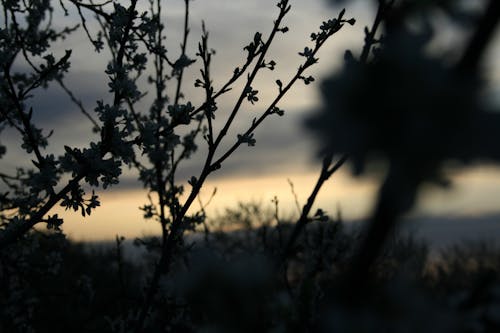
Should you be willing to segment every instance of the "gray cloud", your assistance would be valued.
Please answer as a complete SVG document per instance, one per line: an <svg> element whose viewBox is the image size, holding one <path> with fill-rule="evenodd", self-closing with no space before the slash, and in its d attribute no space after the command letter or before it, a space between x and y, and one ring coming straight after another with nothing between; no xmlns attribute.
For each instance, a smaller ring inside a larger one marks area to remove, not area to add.
<svg viewBox="0 0 500 333"><path fill-rule="evenodd" d="M278 175L284 178L289 174L309 168L317 168L317 164L314 159L315 149L311 138L302 127L303 112L291 112L283 117L277 117L264 124L261 129L256 132L255 137L257 141L254 147L243 145L223 163L222 168L209 176L213 180L236 176L249 178L264 175ZM192 158L183 162L176 177L180 180L199 175L204 164L205 150L204 142L199 141L200 151ZM135 174L131 173L122 177L119 189L132 189L141 187ZM234 144L236 137L228 135L227 140Z"/></svg>
<svg viewBox="0 0 500 333"><path fill-rule="evenodd" d="M314 164L315 147L309 134L302 129L301 120L308 111L318 107L320 103L316 92L317 86L305 86L299 83L279 106L286 110L284 118L272 117L255 133L256 147L242 147L224 163L223 167L212 175L212 180L232 176L252 177L265 174L275 174L286 178L287 173L312 168ZM213 0L191 2L191 17L192 27L189 39L189 53L193 58L201 31L201 19L205 20L210 33L209 44L218 51L213 60L214 83L219 86L246 57L243 47L251 40L256 31L268 33L277 10L276 1L262 0L254 1ZM316 30L322 21L337 15L338 8L329 7L325 0L309 1L292 1L293 8L284 24L290 27L290 33L279 36L271 52L271 57L279 63L274 72L265 73L257 80L255 88L259 90L261 101L255 106L245 104L240 115L234 125L235 129L226 136L227 142L222 148L234 143L237 134L245 130L253 118L263 111L277 91L275 80L279 78L284 81L293 74L302 59L296 53L309 43L309 34ZM86 145L93 136L90 123L58 86L54 86L48 90L38 92L33 100L35 120L44 128L55 130L49 149L54 153L62 153L64 144L80 147ZM64 54L63 50L73 48L72 67L68 76L67 84L83 102L88 111L92 112L97 99L109 99L106 76L103 72L109 58L106 53L98 54L93 52L83 31L79 31L59 45L56 54ZM356 17L358 23L333 38L320 55L320 64L311 72L320 82L323 73L329 73L340 64L344 50L350 47L356 54L362 46L364 25L370 22L370 12L366 11L366 1L356 1L353 6L349 3L347 15ZM170 57L174 59L178 56L183 22L183 1L171 1L165 11L167 42ZM184 93L198 106L204 94L193 87L194 80L199 74L200 63L196 62L186 73ZM198 175L203 164L203 144L200 140L200 152L182 166L178 173L179 180ZM1 160L1 168L30 163L31 157L12 148L8 159ZM220 100L216 127L220 127L234 105L234 94ZM118 189L130 189L140 187L134 174L126 172ZM8 143L12 146L19 144L17 133L2 133L2 143ZM171 92L176 86L172 82L169 87Z"/></svg>

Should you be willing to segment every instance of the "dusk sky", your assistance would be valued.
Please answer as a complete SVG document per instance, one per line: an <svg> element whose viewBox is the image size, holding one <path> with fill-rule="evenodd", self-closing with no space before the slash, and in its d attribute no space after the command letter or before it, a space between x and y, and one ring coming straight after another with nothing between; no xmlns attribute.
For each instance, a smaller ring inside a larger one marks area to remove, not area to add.
<svg viewBox="0 0 500 333"><path fill-rule="evenodd" d="M318 175L320 165L316 155L317 147L312 136L303 127L303 120L322 106L317 83L337 69L342 62L344 50L351 49L356 55L362 47L364 25L370 25L374 14L371 5L372 1L352 1L346 3L346 16L356 18L355 27L347 26L329 41L319 54L320 63L309 72L317 81L307 87L299 81L279 107L286 111L285 117L269 119L256 131L256 147L243 147L226 162L221 169L211 176L202 191L202 197L207 201L216 186L217 193L208 210L212 214L235 205L238 201L247 202L253 200L269 206L274 195L279 197L282 216L297 215L288 179L293 182L301 205L305 203ZM277 12L276 1L264 0L244 1L234 0L191 1L191 31L188 42L188 54L193 58L200 35L203 19L210 34L209 43L217 52L213 61L213 72L216 86L228 78L246 56L243 49L257 30L267 36ZM284 22L291 30L279 38L272 48L270 53L277 64L276 70L261 76L255 88L259 90L260 102L253 106L247 102L233 132L228 135L229 144L240 130L247 127L252 118L262 113L277 91L275 79L287 81L303 59L297 54L310 44L309 34L317 30L322 21L337 16L339 9L322 0L306 1L292 1L292 10ZM76 239L106 239L118 234L130 237L159 231L159 226L152 222L144 222L139 207L148 201L135 175L125 172L120 185L110 190L98 190L102 206L89 217L84 219L77 213L64 213L65 221L63 228L67 234ZM413 215L454 216L468 216L500 213L500 172L492 166L483 165L453 173L454 186L451 190L435 189L423 191ZM83 148L92 136L91 125L57 86L35 96L33 100L35 118L43 128L55 130L47 151L60 155L65 145ZM97 99L110 99L104 70L109 58L107 53L94 54L83 31L79 30L58 47L61 56L65 49L73 49L67 84L83 102L87 110L93 110ZM335 216L338 206L346 219L358 219L368 216L375 196L377 180L368 178L353 178L348 165L330 179L318 198L316 206ZM173 59L178 54L182 33L184 0L165 1L165 19L169 54ZM495 42L490 51L487 70L490 90L485 93L492 102L499 101L500 81L500 65L493 61L500 53L500 42ZM203 92L192 85L198 75L200 66L198 62L191 66L185 77L184 95L197 106L203 98ZM436 42L436 50L454 48L462 38L456 31L444 29ZM197 176L202 167L203 157L202 151L181 167L179 177ZM7 157L1 160L0 168L10 169L18 163L28 164L32 158L11 148ZM222 120L234 101L234 95L230 94L218 103L220 109L217 114ZM3 136L1 142L11 147L17 143L18 137ZM71 24L70 19L56 16L55 25Z"/></svg>

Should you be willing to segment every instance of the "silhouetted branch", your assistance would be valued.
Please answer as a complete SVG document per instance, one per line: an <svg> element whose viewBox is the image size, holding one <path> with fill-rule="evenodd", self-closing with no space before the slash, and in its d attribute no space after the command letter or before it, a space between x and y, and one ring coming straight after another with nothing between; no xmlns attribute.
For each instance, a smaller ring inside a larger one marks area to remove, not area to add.
<svg viewBox="0 0 500 333"><path fill-rule="evenodd" d="M294 245L303 229L310 220L309 215L313 205L320 190L324 183L347 161L348 156L342 156L337 162L333 164L333 155L331 154L323 158L322 168L319 176L313 190L308 198L306 203L302 209L301 215L297 221L284 249L283 254L285 260L292 254Z"/></svg>
<svg viewBox="0 0 500 333"><path fill-rule="evenodd" d="M465 71L470 73L474 73L481 62L481 60L488 45L493 37L500 18L500 1L490 0L481 19L479 21L477 27L468 43L464 53L457 66L459 71Z"/></svg>

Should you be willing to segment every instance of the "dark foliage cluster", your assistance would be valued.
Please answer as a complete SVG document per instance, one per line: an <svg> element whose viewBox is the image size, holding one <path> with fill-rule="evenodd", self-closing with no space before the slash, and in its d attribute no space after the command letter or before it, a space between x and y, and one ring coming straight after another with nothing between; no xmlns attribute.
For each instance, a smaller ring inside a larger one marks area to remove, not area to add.
<svg viewBox="0 0 500 333"><path fill-rule="evenodd" d="M358 298L356 293L343 290L343 275L350 270L360 233L358 229L349 229L340 221L327 220L308 225L297 241L295 254L284 267L281 263L280 246L284 245L280 240L290 235L294 225L284 222L277 226L250 227L231 232L214 231L207 239L201 234L189 236L177 254L170 274L162 278L143 332L383 332L496 332L500 327L498 310L500 306L500 253L497 247L486 244L466 244L450 248L431 258L426 245L408 236L396 236L388 243L372 268L374 272L369 292ZM79 244L71 242L58 234L33 233L9 253L1 255L0 329L5 332L129 332L127 328L136 318L136 308L140 306L142 293L147 287L145 276L150 268L149 263L160 256L161 248L148 242L150 249L134 259L125 255L127 245L118 237L115 244ZM144 249L145 243L137 243L137 250ZM219 218L231 218L230 213ZM262 218L257 213L253 218Z"/></svg>
<svg viewBox="0 0 500 333"><path fill-rule="evenodd" d="M378 1L378 8L372 28L365 27L365 44L359 57L346 50L343 68L323 82L322 89L325 105L322 111L308 120L308 125L320 139L323 154L348 156L356 176L366 172L370 163L383 161L387 166L380 187L377 201L365 239L362 243L351 275L355 284L362 283L359 279L367 273L399 219L414 206L422 184L429 182L440 185L450 184L443 168L451 163L462 166L475 162L499 162L497 139L500 127L498 110L484 101L485 81L484 56L493 39L500 16L500 7L496 1L482 2L480 11L476 12L463 1ZM447 24L454 24L468 31L471 36L460 46L461 50L433 51L432 44L440 35L439 28ZM383 26L383 32L378 31Z"/></svg>

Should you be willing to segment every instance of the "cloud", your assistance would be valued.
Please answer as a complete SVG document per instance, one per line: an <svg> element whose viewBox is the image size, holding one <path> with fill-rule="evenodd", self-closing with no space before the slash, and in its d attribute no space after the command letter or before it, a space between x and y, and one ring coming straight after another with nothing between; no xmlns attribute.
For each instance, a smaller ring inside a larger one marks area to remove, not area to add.
<svg viewBox="0 0 500 333"><path fill-rule="evenodd" d="M287 111L284 118L268 119L256 133L257 147L243 147L226 162L223 169L215 173L213 177L224 177L230 175L248 175L275 172L299 168L310 161L309 145L300 126L300 110L316 106L318 101L314 86L304 86L299 82L291 93L279 106ZM192 28L188 43L189 52L193 57L201 31L201 20L205 20L210 31L210 43L218 51L213 61L214 82L219 86L229 78L234 68L247 58L243 48L258 30L267 34L278 11L275 1L260 0L252 2L240 1L215 0L210 2L191 2L191 16ZM224 148L233 143L237 135L248 127L252 118L262 113L277 93L275 81L278 77L285 82L293 75L301 60L297 54L309 41L309 35L325 19L337 13L325 11L326 5L323 1L312 1L307 3L296 3L285 22L291 29L290 33L278 36L275 47L271 51L271 55L278 63L276 71L263 74L256 82L261 101L255 106L245 104L234 125L235 129L228 134ZM50 140L49 153L62 154L64 145L79 147L87 145L90 139L98 137L91 132L92 125L57 84L53 83L48 89L37 91L29 103L34 108L34 120L41 127L55 132ZM104 71L110 56L105 52L98 54L93 51L84 32L80 29L67 39L58 43L54 53L56 58L67 49L73 49L70 72L66 75L66 84L83 104L91 115L98 99L110 100L108 78ZM183 25L183 1L171 2L165 9L166 34L170 57L175 58L179 51ZM203 92L193 86L194 79L199 76L200 63L195 63L187 72L184 79L184 94L197 105L202 102ZM232 109L240 86L235 86L235 93L221 99L219 103L218 119L215 124L219 129ZM180 173L180 178L198 174L203 161L203 154L198 154L187 162ZM31 157L22 152L11 149L10 161L12 165L29 163ZM19 140L16 132L1 140L15 146ZM59 25L78 23L62 16L54 21ZM335 57L331 57L319 65L328 67ZM126 176L123 183L132 184L132 178ZM175 89L175 82L170 82L169 90ZM92 32L95 27L89 18L89 26ZM141 89L148 91L151 87L144 85ZM147 112L146 106L142 106L141 111Z"/></svg>
<svg viewBox="0 0 500 333"><path fill-rule="evenodd" d="M307 112L319 107L320 101L316 85L323 77L339 66L345 49L350 48L356 55L362 47L364 24L369 24L372 13L366 10L366 0L347 4L347 15L355 17L359 22L353 27L348 27L330 40L320 54L320 63L309 73L317 78L314 85L306 86L299 82L278 106L286 110L285 117L271 117L255 133L256 147L243 146L224 163L223 167L212 175L210 180L221 180L228 178L274 175L286 179L288 175L303 170L318 170L314 161L315 147L302 127L301 120ZM246 58L243 48L252 38L257 30L267 35L277 12L276 1L262 0L250 1L212 0L191 2L191 17L192 27L188 42L189 55L194 57L200 36L202 18L210 32L209 45L218 51L213 60L214 83L218 88ZM297 55L310 41L310 33L317 30L322 21L337 15L338 8L331 7L323 0L309 1L292 1L292 10L283 23L291 29L289 33L277 36L276 42L270 50L270 58L278 63L275 71L263 73L258 79L254 88L259 90L260 102L256 105L245 104L234 124L235 129L228 134L222 147L226 148L236 140L236 135L243 132L255 117L263 112L277 92L276 78L286 82L294 73L302 59ZM35 120L45 128L55 130L49 152L63 153L63 144L78 147L86 146L90 138L98 138L91 131L91 124L58 86L54 84L50 89L38 92L32 101ZM89 44L84 32L80 30L59 45L54 55L63 54L65 49L74 49L71 59L72 66L68 75L67 84L92 114L97 100L110 98L107 85L108 80L104 72L109 56L106 52L97 55ZM179 54L183 21L183 1L170 1L165 8L166 35L170 58L175 59ZM197 105L202 101L203 92L192 85L198 76L201 63L197 62L186 72L184 94ZM180 167L178 178L183 179L199 175L204 159L204 143L200 140L200 152ZM235 94L230 94L219 102L216 126L220 127L234 106ZM9 160L1 160L1 167L30 163L32 157L24 153L10 150ZM124 175L117 189L132 189L140 187L134 174L124 169ZM17 146L20 140L15 132L2 133L2 142ZM175 90L175 82L170 82L169 91ZM151 86L144 86L147 92ZM241 86L235 86L236 93Z"/></svg>
<svg viewBox="0 0 500 333"><path fill-rule="evenodd" d="M216 171L210 175L210 180L220 180L227 178L258 177L262 176L277 175L286 179L289 174L310 170L316 170L314 149L312 149L312 140L302 127L303 112L297 111L286 114L282 117L276 117L263 124L262 128L256 132L255 137L257 141L254 147L243 145L223 163L222 168ZM200 140L199 145L200 151L190 159L185 161L180 166L176 178L180 180L186 180L193 176L198 177L204 164L206 144ZM117 189L135 189L142 186L137 180L136 174L131 172L126 174L121 178L121 182ZM227 139L231 144L235 142L236 136L227 135ZM220 156L225 150L221 149L220 153L215 156ZM229 147L228 143L224 147Z"/></svg>

